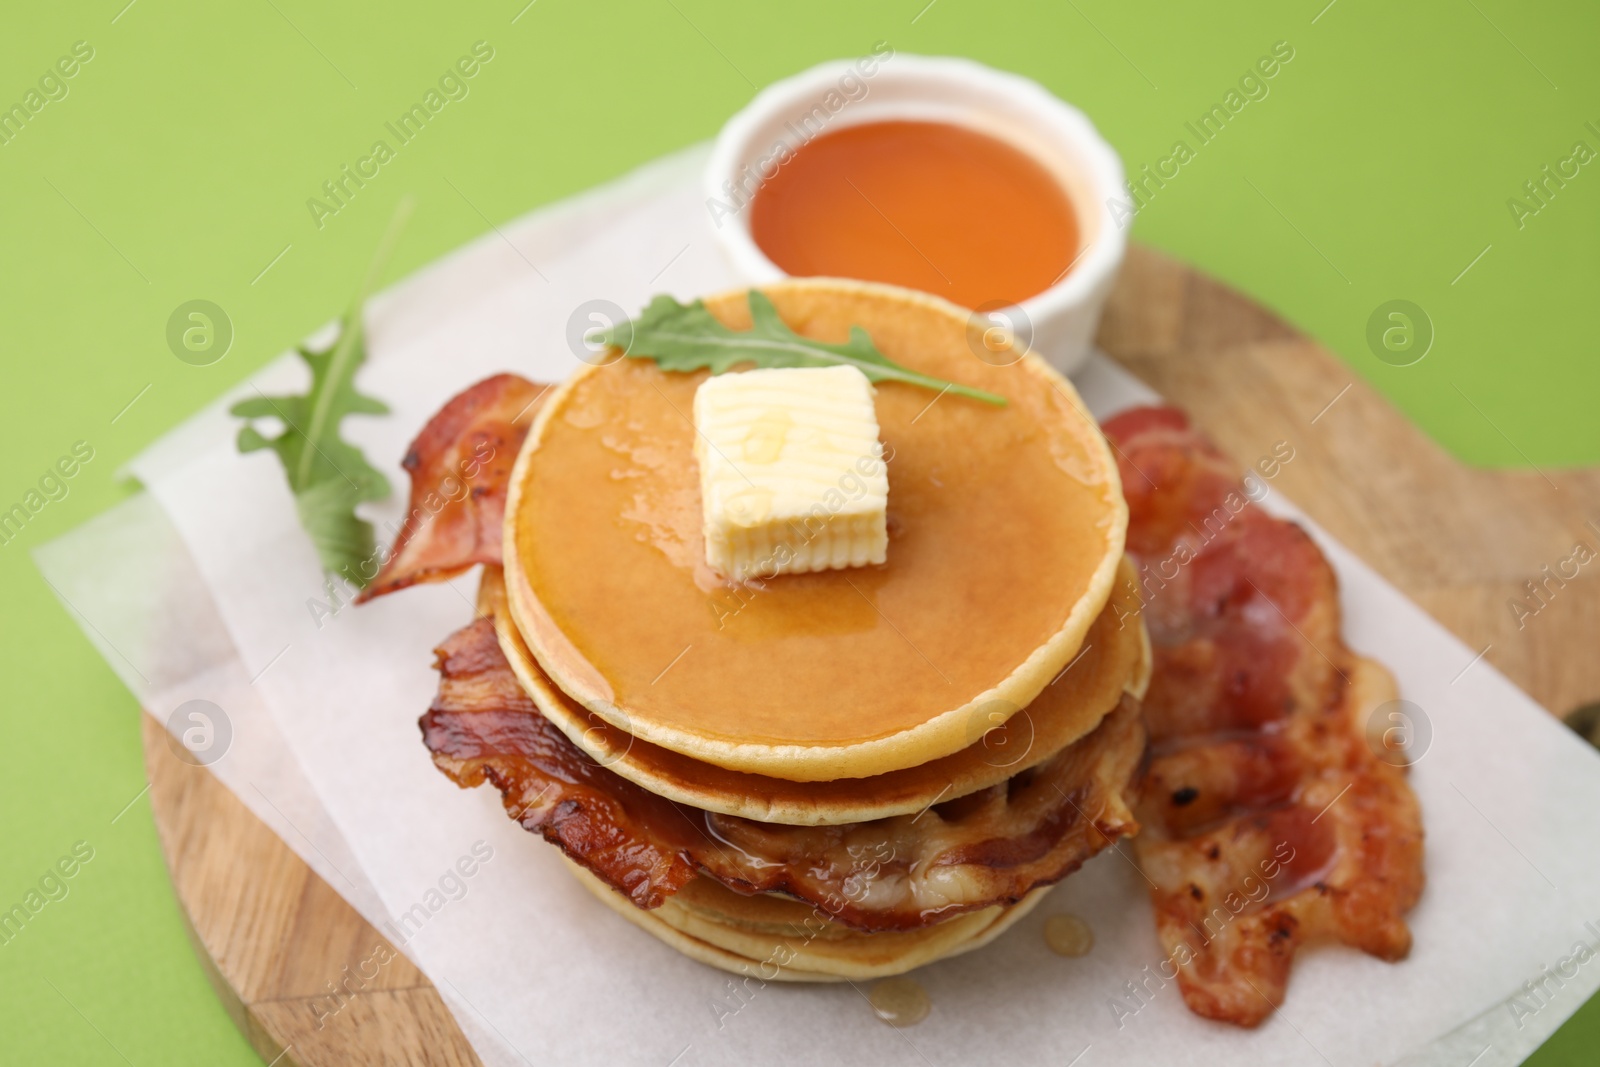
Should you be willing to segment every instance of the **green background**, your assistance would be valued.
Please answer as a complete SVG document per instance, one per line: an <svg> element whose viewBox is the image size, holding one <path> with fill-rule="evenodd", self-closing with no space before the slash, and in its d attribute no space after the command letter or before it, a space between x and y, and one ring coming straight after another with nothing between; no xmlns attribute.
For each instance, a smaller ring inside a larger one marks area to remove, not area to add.
<svg viewBox="0 0 1600 1067"><path fill-rule="evenodd" d="M862 53L882 38L902 52L963 54L1030 75L1089 112L1130 165L1153 163L1277 41L1289 41L1295 58L1137 217L1134 232L1257 296L1329 345L1449 449L1471 463L1555 467L1600 461L1595 337L1580 315L1600 289L1600 163L1590 163L1519 229L1505 203L1582 139L1600 151L1600 77L1594 59L1600 9L1499 0L1382 4L1371 1L1122 5L1109 0L761 3L659 0L619 5L556 0L338 6L304 0L241 0L233 5L106 0L13 10L0 37L0 105L19 99L76 40L89 41L95 56L0 154L0 305L5 381L0 393L0 510L20 499L75 440L90 441L97 456L0 556L4 603L0 672L9 683L0 901L13 902L75 841L88 840L96 856L0 956L0 1060L21 1063L254 1063L212 994L186 940L144 798L111 823L144 786L136 706L37 577L26 552L123 497L115 469L166 429L339 311L400 195L420 197L390 277L412 270L500 222L714 133L759 87L823 59ZM479 38L497 50L470 89L319 232L304 203ZM200 369L173 358L163 336L170 311L194 297L216 301L231 315L237 338L223 361ZM1374 307L1400 297L1422 305L1437 330L1432 352L1414 367L1388 367L1366 349L1365 324ZM1600 1006L1592 1004L1534 1059L1541 1064L1589 1062L1600 1040Z"/></svg>

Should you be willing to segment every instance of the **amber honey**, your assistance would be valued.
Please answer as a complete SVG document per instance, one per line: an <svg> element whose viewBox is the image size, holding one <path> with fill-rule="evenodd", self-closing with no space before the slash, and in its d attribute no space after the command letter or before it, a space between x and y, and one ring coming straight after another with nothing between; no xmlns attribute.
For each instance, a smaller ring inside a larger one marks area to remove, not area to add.
<svg viewBox="0 0 1600 1067"><path fill-rule="evenodd" d="M920 983L909 977L899 976L886 979L875 984L867 998L876 1017L894 1027L904 1027L914 1025L927 1017L930 1009L930 998Z"/></svg>
<svg viewBox="0 0 1600 1067"><path fill-rule="evenodd" d="M768 258L790 275L845 277L896 284L932 293L971 308L1018 303L1049 288L1067 274L1079 250L1080 234L1076 213L1059 179L1031 155L999 139L963 126L935 122L889 121L851 126L819 136L797 150L758 190L751 209L752 237Z"/></svg>

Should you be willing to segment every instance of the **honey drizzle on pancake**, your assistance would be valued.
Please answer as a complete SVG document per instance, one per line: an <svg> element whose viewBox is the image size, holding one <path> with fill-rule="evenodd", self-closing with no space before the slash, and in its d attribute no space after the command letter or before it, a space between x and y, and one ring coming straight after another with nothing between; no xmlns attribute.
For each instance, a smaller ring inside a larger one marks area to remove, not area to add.
<svg viewBox="0 0 1600 1067"><path fill-rule="evenodd" d="M921 392L885 382L875 400L883 441L893 452L890 562L878 567L783 576L737 596L706 576L692 424L684 420L704 373L669 373L638 359L585 368L551 395L521 456L509 507L506 576L518 629L553 681L577 702L615 709L631 734L706 763L797 781L866 777L938 759L969 745L966 714L981 696L1025 705L1080 650L1084 632L1105 604L1126 522L1113 459L1068 384L1033 359L994 368L972 354L967 316L919 296L829 282L790 281L767 291L781 314L807 336L841 340L859 326L888 357L908 359L922 372L952 376L1004 393L1006 408L945 403L930 407ZM707 308L735 330L749 322L745 293L709 298Z"/></svg>

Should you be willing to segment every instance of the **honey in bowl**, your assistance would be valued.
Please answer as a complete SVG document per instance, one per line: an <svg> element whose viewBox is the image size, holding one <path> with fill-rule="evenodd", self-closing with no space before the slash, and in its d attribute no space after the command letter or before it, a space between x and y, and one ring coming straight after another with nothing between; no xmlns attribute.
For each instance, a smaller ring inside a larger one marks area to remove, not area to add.
<svg viewBox="0 0 1600 1067"><path fill-rule="evenodd" d="M1067 274L1078 253L1081 236L1075 211L1059 179L1031 155L1008 143L966 127L940 122L886 121L851 126L819 136L799 148L757 191L751 209L751 236L769 259L791 276L833 276L896 284L934 294L971 309L1016 304L1045 291Z"/></svg>

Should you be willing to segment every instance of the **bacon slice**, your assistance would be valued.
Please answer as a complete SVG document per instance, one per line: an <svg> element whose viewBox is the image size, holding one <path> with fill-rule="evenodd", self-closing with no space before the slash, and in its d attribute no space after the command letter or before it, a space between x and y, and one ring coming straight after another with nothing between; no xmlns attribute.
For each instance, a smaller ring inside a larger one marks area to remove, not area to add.
<svg viewBox="0 0 1600 1067"><path fill-rule="evenodd" d="M1380 758L1368 744L1360 714L1394 692L1387 673L1343 646L1335 576L1305 531L1251 503L1237 468L1175 408L1140 408L1111 419L1103 429L1117 446L1130 509L1129 550L1139 564L1155 670L1145 704L1153 754L1136 810L1145 828L1134 847L1151 888L1158 932L1187 1006L1208 1018L1254 1027L1282 1003L1294 954L1299 944L1330 937L1389 961L1405 957L1412 939L1402 915L1418 900L1423 885L1421 812L1401 770Z"/></svg>
<svg viewBox="0 0 1600 1067"><path fill-rule="evenodd" d="M481 618L451 636L435 651L441 682L435 700L418 725L439 769L465 789L489 782L501 792L506 811L527 830L538 833L645 909L657 907L697 874L688 857L701 831L682 808L606 770L573 744L537 710L512 671L499 646L491 619Z"/></svg>
<svg viewBox="0 0 1600 1067"><path fill-rule="evenodd" d="M1099 851L1138 829L1123 795L1144 751L1144 734L1136 702L1127 697L1089 736L1011 781L909 816L827 827L782 826L721 815L664 800L600 766L540 714L526 695L501 652L490 619L480 619L449 638L436 652L441 679L438 695L419 725L437 766L465 789L487 781L501 792L506 810L526 829L540 834L643 909L655 908L699 871L742 893L780 892L823 907L839 921L863 931L916 928L997 903L1015 903L1034 888L1062 879Z"/></svg>
<svg viewBox="0 0 1600 1067"><path fill-rule="evenodd" d="M446 580L476 565L501 563L502 523L511 470L522 442L548 388L512 374L500 374L481 381L454 397L431 419L411 445L402 463L412 479L408 515L381 570L357 598L360 603L417 583Z"/></svg>
<svg viewBox="0 0 1600 1067"><path fill-rule="evenodd" d="M1123 798L1144 752L1145 739L1136 699L1128 696L1092 733L1048 760L1000 784L933 807L920 814L835 826L794 827L708 813L706 819L716 838L728 846L698 857L711 876L740 891L782 892L823 906L838 920L862 930L903 929L923 926L996 903L1014 904L1035 888L1059 881L1114 841L1139 829Z"/></svg>

